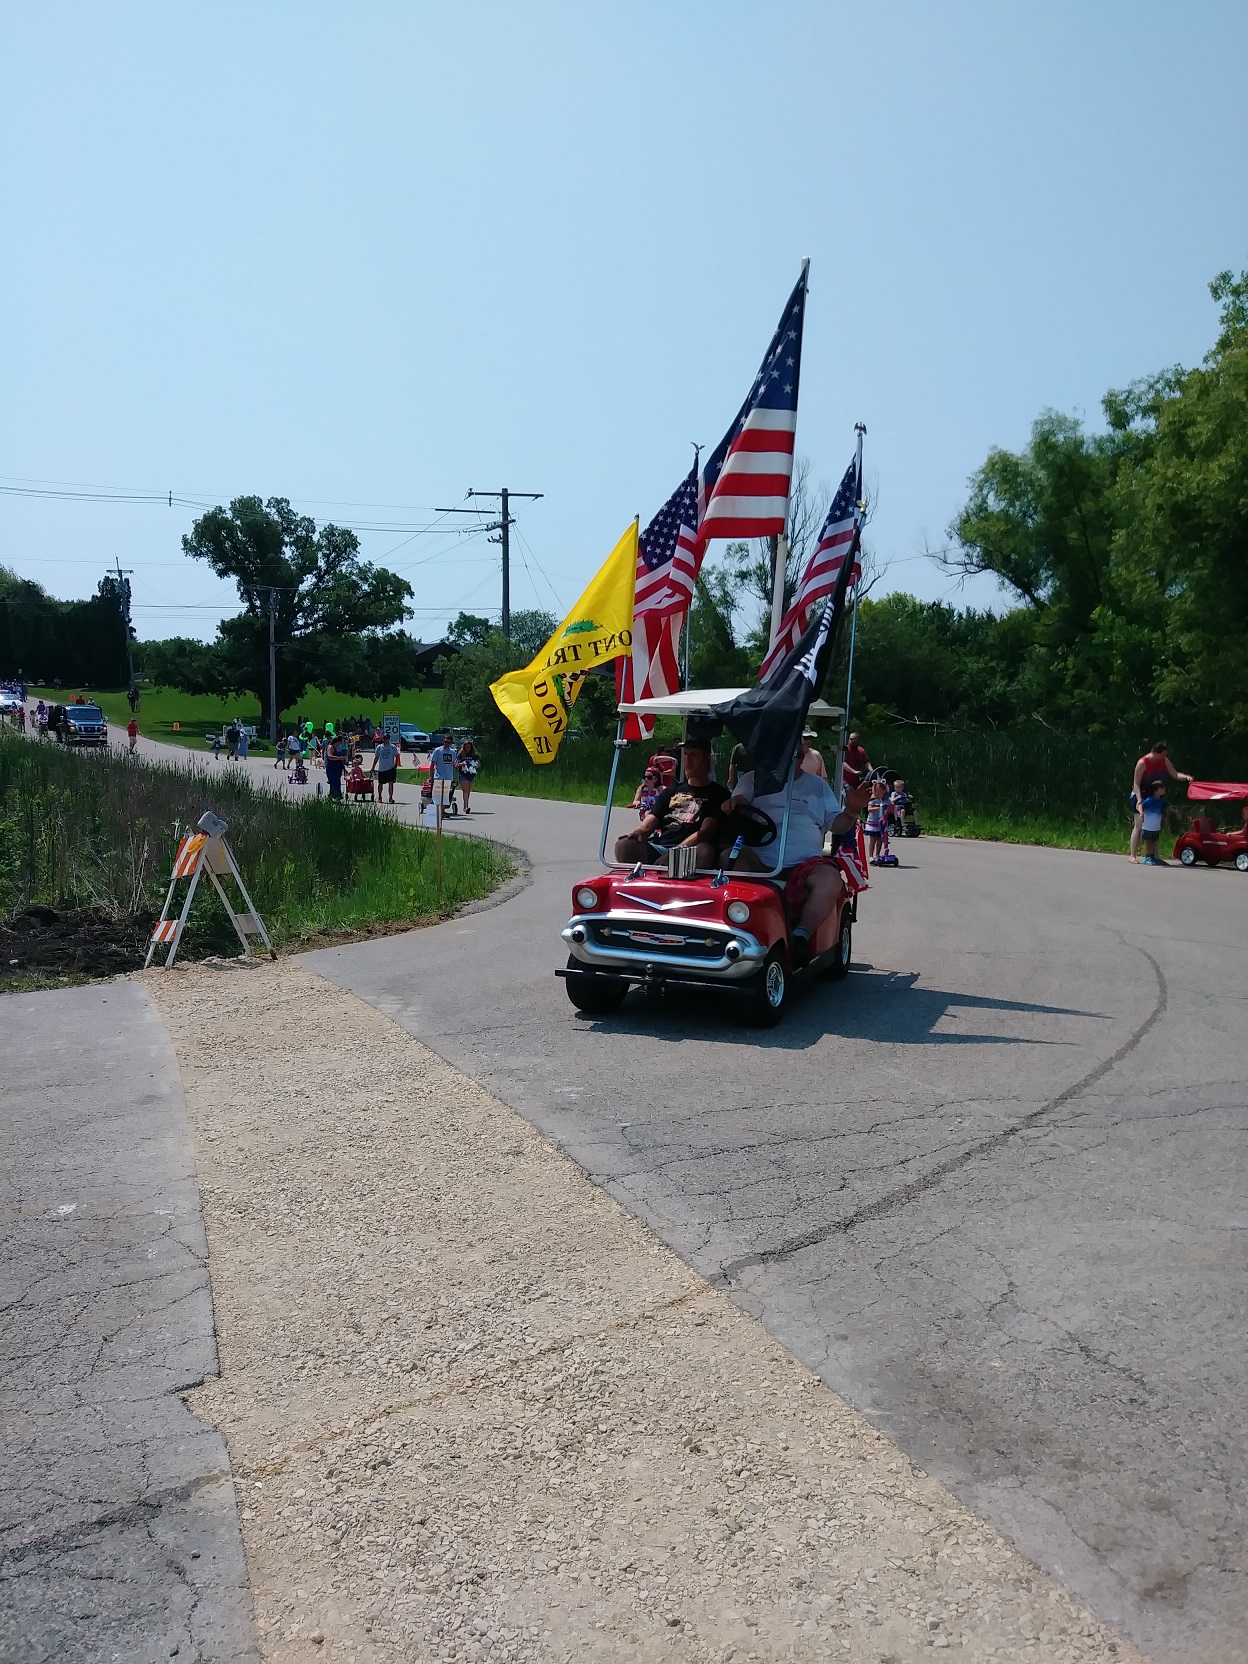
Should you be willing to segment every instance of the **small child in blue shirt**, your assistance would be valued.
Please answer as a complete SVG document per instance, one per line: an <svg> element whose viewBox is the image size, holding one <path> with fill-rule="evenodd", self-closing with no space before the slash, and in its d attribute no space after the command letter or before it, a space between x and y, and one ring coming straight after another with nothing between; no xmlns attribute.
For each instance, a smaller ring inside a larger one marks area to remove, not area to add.
<svg viewBox="0 0 1248 1664"><path fill-rule="evenodd" d="M1149 783L1148 792L1142 799L1142 838L1144 849L1143 864L1155 866L1168 864L1157 855L1158 842L1163 826L1166 803L1166 789L1164 780L1155 780Z"/></svg>

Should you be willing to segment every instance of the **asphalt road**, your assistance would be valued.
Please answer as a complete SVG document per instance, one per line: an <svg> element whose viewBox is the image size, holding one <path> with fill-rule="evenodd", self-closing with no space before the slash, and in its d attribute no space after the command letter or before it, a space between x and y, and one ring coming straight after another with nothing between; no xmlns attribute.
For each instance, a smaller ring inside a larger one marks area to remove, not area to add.
<svg viewBox="0 0 1248 1664"><path fill-rule="evenodd" d="M217 1369L207 1252L178 1063L160 1020L138 983L113 983L6 997L0 1055L0 1448L0 1657L10 1664L94 1664L104 1659L149 1664L172 1657L226 1664L255 1660L242 1544L225 1440L192 1416L179 1395Z"/></svg>
<svg viewBox="0 0 1248 1664"><path fill-rule="evenodd" d="M1245 1585L1245 1266L1248 1225L1244 1161L1248 880L1230 870L1147 870L1104 855L925 839L901 844L902 868L878 874L861 907L852 977L810 989L776 1032L743 1031L713 998L689 998L652 1010L634 994L616 1017L577 1016L554 975L571 885L596 863L598 810L481 795L468 830L514 843L532 856L532 883L503 904L434 929L305 956L319 972L377 1005L528 1117L701 1271L720 1281L789 1348L1023 1549L1159 1660L1242 1661L1248 1613Z"/></svg>

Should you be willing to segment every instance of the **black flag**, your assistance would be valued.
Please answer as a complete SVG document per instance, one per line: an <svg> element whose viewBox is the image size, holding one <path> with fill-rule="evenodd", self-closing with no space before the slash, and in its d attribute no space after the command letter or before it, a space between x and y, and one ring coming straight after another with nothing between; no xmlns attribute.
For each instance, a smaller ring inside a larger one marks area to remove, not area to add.
<svg viewBox="0 0 1248 1664"><path fill-rule="evenodd" d="M713 708L712 714L753 754L755 792L760 795L783 790L791 775L809 707L821 687L836 645L850 579L859 551L861 521L840 570L834 591L811 618L802 637L765 683L758 685L729 702Z"/></svg>

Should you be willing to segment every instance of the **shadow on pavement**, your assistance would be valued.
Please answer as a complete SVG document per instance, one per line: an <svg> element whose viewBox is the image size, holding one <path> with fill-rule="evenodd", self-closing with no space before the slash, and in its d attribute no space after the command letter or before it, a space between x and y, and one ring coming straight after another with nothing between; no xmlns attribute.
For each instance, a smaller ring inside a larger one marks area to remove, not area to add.
<svg viewBox="0 0 1248 1664"><path fill-rule="evenodd" d="M633 1034L653 1041L679 1043L689 1038L691 1031L704 1038L729 1039L760 1049L799 1050L809 1048L827 1036L903 1045L983 1045L1070 1046L1078 1042L1025 1035L936 1032L937 1024L952 1012L966 1009L1046 1016L1110 1020L1106 1013L997 998L919 986L918 973L876 972L872 967L858 965L847 982L839 988L815 982L799 988L785 1020L774 1030L752 1030L738 1019L733 998L709 993L670 991L655 999L634 990L617 1013L603 1019L576 1014L577 1026L617 1034Z"/></svg>

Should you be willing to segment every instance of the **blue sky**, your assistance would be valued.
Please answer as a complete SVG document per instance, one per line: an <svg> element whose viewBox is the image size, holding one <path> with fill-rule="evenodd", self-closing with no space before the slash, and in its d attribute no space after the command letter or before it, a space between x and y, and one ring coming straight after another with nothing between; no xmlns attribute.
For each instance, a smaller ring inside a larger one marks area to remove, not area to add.
<svg viewBox="0 0 1248 1664"><path fill-rule="evenodd" d="M1205 285L1219 269L1248 267L1248 9L1241 3L863 4L381 4L50 4L0 11L0 483L73 482L223 501L243 492L285 496L320 519L417 527L475 486L544 492L520 511L512 605L568 606L635 511L648 519L690 464L690 442L716 443L745 393L801 262L812 257L798 440L819 478L836 481L864 420L881 588L958 598L949 578L927 561L990 445L1019 446L1045 406L1098 416L1102 391L1208 349L1216 319ZM211 635L234 593L179 551L195 509L0 495L0 560L63 595L89 593L114 556L132 568L140 635ZM455 611L498 609L497 550L480 537L366 530L363 553L404 573L416 587L413 631L431 640ZM996 592L981 579L960 594L989 605Z"/></svg>

